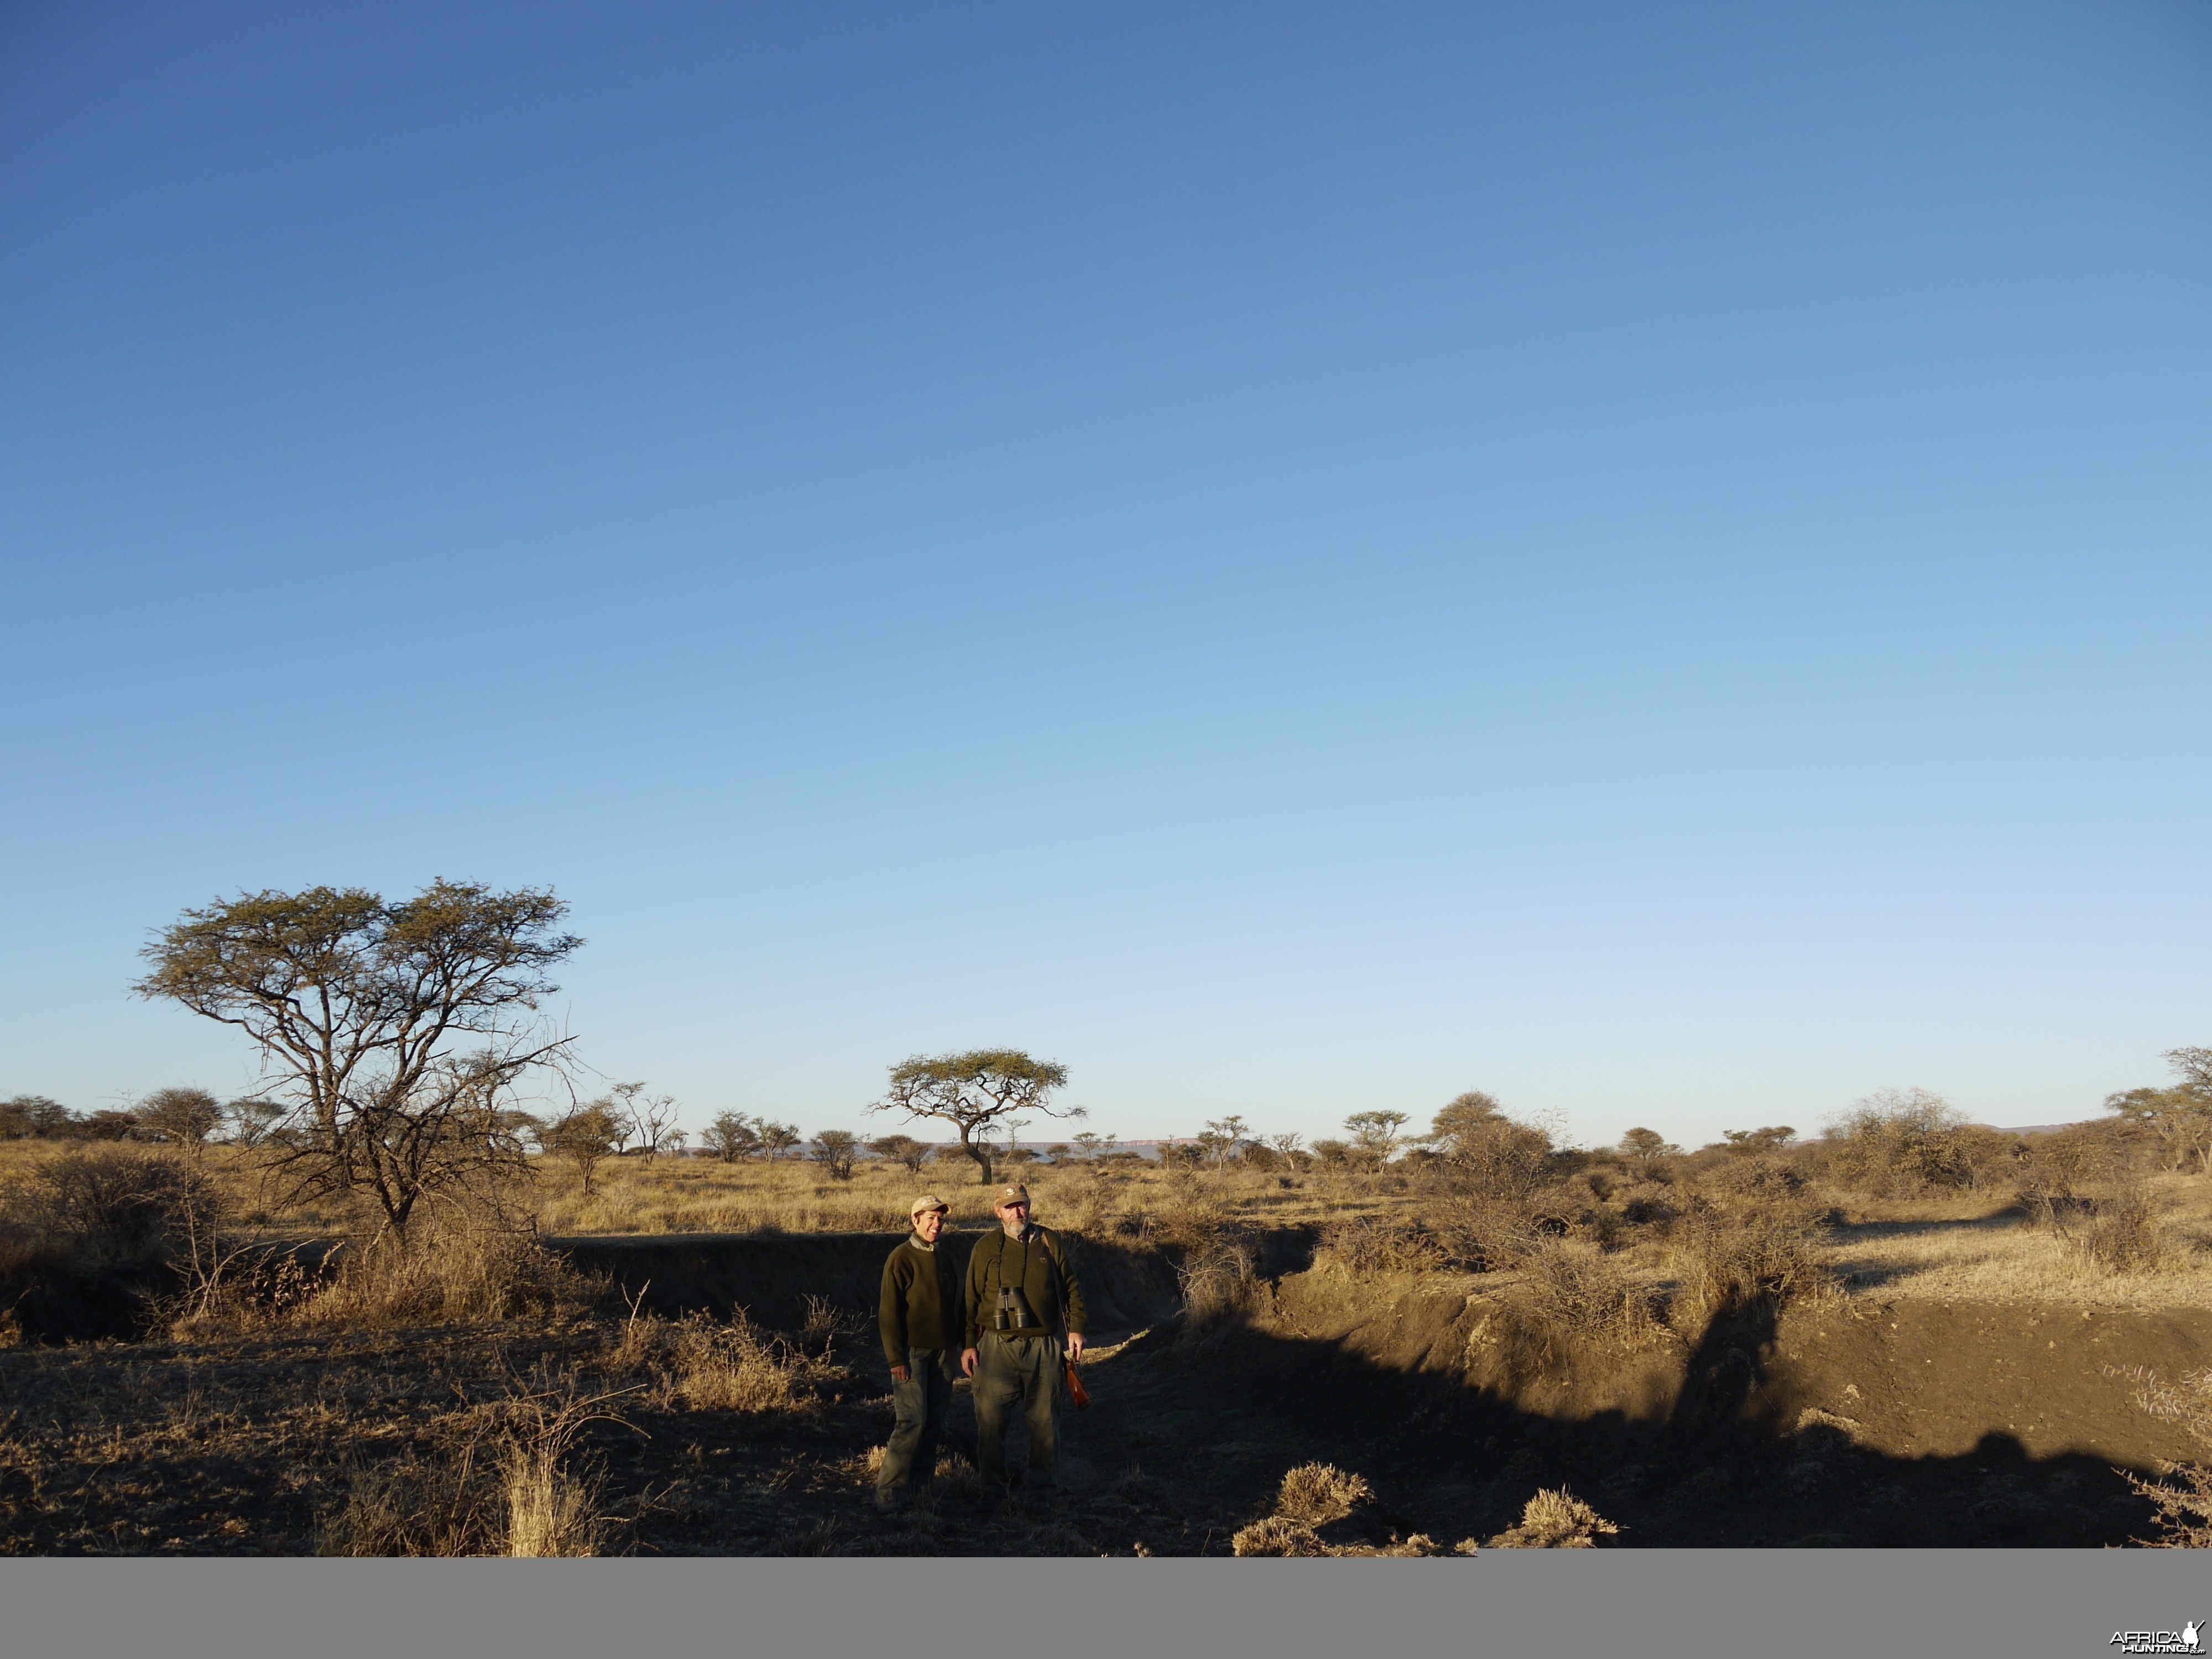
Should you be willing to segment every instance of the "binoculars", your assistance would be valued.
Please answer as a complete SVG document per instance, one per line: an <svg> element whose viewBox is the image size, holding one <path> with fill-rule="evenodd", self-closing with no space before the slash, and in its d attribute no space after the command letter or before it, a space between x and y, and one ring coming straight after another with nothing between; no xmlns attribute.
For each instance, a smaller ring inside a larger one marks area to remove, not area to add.
<svg viewBox="0 0 2212 1659"><path fill-rule="evenodd" d="M997 1294L997 1304L993 1313L992 1329L1001 1332L1044 1329L1043 1323L1035 1315L1023 1290L1019 1286L1000 1287Z"/></svg>

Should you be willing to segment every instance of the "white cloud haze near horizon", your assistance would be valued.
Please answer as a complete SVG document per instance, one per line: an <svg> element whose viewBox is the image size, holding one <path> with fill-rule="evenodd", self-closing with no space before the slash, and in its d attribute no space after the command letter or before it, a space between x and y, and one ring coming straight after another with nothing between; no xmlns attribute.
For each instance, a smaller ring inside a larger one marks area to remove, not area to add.
<svg viewBox="0 0 2212 1659"><path fill-rule="evenodd" d="M1093 1127L1131 1138L1187 1133L1224 1113L1311 1137L1372 1106L1428 1115L1468 1087L1602 1143L1641 1123L1689 1145L1765 1122L1810 1129L1879 1086L1923 1085L1999 1124L2077 1119L2212 1032L2207 617L2212 615L2212 12L2157 3L1853 8L1127 8L1048 12L534 7L15 9L0 23L0 289L9 319L0 397L7 613L0 1093L46 1092L83 1110L174 1082L234 1091L252 1077L243 1038L127 994L147 932L221 893L330 883L408 893L437 876L557 888L586 939L556 1006L592 1066L678 1094L694 1127L725 1108L848 1128L906 1054L1006 1043L1066 1062Z"/></svg>

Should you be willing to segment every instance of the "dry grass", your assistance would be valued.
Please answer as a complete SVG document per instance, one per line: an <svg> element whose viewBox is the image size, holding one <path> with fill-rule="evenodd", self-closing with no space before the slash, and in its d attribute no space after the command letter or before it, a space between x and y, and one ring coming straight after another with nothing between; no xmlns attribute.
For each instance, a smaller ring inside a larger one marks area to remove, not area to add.
<svg viewBox="0 0 2212 1659"><path fill-rule="evenodd" d="M1196 1269L1185 1289L1198 1324L1256 1294L1249 1273L1219 1243L1285 1224L1322 1225L1321 1261L1352 1275L1459 1267L1522 1272L1565 1329L1605 1324L1590 1310L1618 1303L1623 1334L1636 1335L1635 1288L1665 1269L1695 1304L1818 1291L1824 1279L1887 1296L1991 1299L2075 1299L2107 1307L2212 1306L2212 1181L2167 1174L2124 1181L2124 1170L2100 1166L2061 1194L2035 1164L2041 1226L1995 1192L1943 1189L1919 1197L1865 1197L1823 1184L1816 1162L1759 1158L1674 1167L1592 1165L1508 1202L1470 1193L1448 1171L1180 1170L1144 1162L1018 1166L1042 1221L1081 1235L1176 1244ZM228 1214L235 1237L277 1241L350 1238L336 1279L281 1272L179 1309L187 1330L206 1334L248 1318L375 1326L512 1315L574 1299L526 1243L488 1242L367 1262L374 1219L337 1200L272 1212L252 1153L214 1146L191 1164ZM610 1159L589 1198L568 1167L544 1162L520 1194L523 1219L544 1234L901 1231L912 1195L927 1188L950 1201L956 1225L988 1227L989 1195L964 1162L906 1169L871 1160L839 1182L812 1164L665 1158ZM58 1192L56 1172L112 1156L177 1168L167 1152L23 1140L0 1144L0 1273L33 1273L58 1251L82 1251L52 1224L67 1206L23 1201L37 1188ZM1620 1273L1591 1265L1619 1256Z"/></svg>
<svg viewBox="0 0 2212 1659"><path fill-rule="evenodd" d="M1349 1516L1356 1509L1373 1501L1373 1494L1365 1478L1318 1462L1297 1467L1285 1474L1279 1491L1275 1514L1313 1526L1325 1525Z"/></svg>
<svg viewBox="0 0 2212 1659"><path fill-rule="evenodd" d="M824 1355L818 1357L785 1338L757 1330L741 1313L726 1322L696 1312L675 1322L648 1314L635 1314L623 1324L621 1338L606 1356L605 1369L614 1376L649 1377L650 1399L659 1408L732 1412L751 1415L810 1413L818 1407L818 1384L842 1376Z"/></svg>
<svg viewBox="0 0 2212 1659"><path fill-rule="evenodd" d="M1621 1529L1564 1488L1539 1490L1527 1503L1519 1525L1489 1540L1492 1548L1593 1548L1600 1536L1618 1534Z"/></svg>
<svg viewBox="0 0 2212 1659"><path fill-rule="evenodd" d="M349 1483L345 1503L327 1519L320 1540L321 1553L349 1556L447 1556L578 1557L604 1553L614 1525L604 1512L605 1475L592 1460L579 1455L578 1441L590 1425L623 1420L611 1407L618 1395L583 1395L567 1381L512 1395L504 1401L449 1414L437 1425L434 1449L413 1452L393 1464L359 1468Z"/></svg>
<svg viewBox="0 0 2212 1659"><path fill-rule="evenodd" d="M1946 1200L1916 1206L1896 1202L1860 1209L1845 1224L1832 1229L1822 1259L1852 1290L1933 1299L2072 1301L2083 1305L2142 1310L2178 1306L2212 1308L2212 1254L2201 1243L2212 1227L2212 1184L2197 1176L2161 1174L2142 1182L2142 1203L2163 1243L2151 1270L2135 1265L2115 1270L2081 1242L2081 1223L2042 1226L2016 1206Z"/></svg>
<svg viewBox="0 0 2212 1659"><path fill-rule="evenodd" d="M1267 1557L1303 1559L1360 1557L1427 1557L1474 1554L1478 1547L1472 1538L1448 1549L1424 1533L1401 1539L1393 1532L1387 1541L1329 1542L1320 1529L1349 1519L1374 1504L1373 1494L1364 1477L1325 1463L1310 1463L1291 1469L1283 1479L1273 1513L1238 1530L1231 1539L1232 1553L1238 1558Z"/></svg>

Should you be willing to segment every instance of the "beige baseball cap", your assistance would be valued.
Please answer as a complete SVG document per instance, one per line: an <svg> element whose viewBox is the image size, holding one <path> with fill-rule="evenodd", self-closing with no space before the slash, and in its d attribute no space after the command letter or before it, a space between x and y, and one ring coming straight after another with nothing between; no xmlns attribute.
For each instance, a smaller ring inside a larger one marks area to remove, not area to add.
<svg viewBox="0 0 2212 1659"><path fill-rule="evenodd" d="M996 1206L1001 1207L1018 1202L1024 1204L1030 1203L1030 1196L1024 1185L1018 1184L1006 1184L999 1188L995 1200Z"/></svg>
<svg viewBox="0 0 2212 1659"><path fill-rule="evenodd" d="M927 1212L949 1212L949 1206L943 1200L933 1194L925 1194L915 1199L910 1208L910 1218L915 1218Z"/></svg>

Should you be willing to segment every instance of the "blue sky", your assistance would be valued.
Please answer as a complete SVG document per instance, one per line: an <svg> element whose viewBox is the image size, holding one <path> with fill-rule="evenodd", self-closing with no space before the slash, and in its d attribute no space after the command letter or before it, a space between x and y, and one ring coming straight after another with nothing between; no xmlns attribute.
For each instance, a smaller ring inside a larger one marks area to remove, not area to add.
<svg viewBox="0 0 2212 1659"><path fill-rule="evenodd" d="M0 21L0 538L4 538L0 1085L90 1108L174 1081L240 1087L250 1060L229 1034L127 995L147 931L221 892L333 882L405 892L437 875L556 887L586 938L559 1004L592 1066L677 1092L695 1123L726 1107L847 1127L907 1054L1007 1042L1064 1060L1100 1129L1185 1133L1222 1112L1312 1136L1365 1107L1429 1113L1474 1086L1597 1142L1644 1122L1688 1143L1773 1121L1808 1127L1880 1085L1925 1085L2000 1123L2079 1117L2212 1031L2209 615L2212 615L2212 15L2200 6L760 8L439 5L9 8Z"/></svg>

